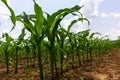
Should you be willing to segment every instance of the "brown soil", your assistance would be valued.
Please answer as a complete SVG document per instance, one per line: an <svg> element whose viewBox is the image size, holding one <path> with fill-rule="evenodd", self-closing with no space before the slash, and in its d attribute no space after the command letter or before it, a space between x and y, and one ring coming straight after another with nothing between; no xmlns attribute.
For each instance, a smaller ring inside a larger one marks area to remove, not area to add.
<svg viewBox="0 0 120 80"><path fill-rule="evenodd" d="M68 71L64 71L63 74L64 75L59 77L61 78L55 80L120 80L120 49L111 49L110 48L109 53L110 54L102 55L102 59L100 56L99 58L95 57L94 58L92 62L84 62L84 64L79 67L73 69L71 68L70 67ZM0 80L39 80L39 76L37 68L33 69L33 68L26 69L24 64L19 65L18 73L16 75L14 72L14 67L10 67L10 71L7 75L6 73L6 69L5 66L1 60L0 63ZM47 67L48 65L47 64L44 68L45 70L47 69L46 73L44 74L45 80L51 80L49 79L50 77L49 70L47 68L49 67ZM24 58L22 61L25 62ZM30 65L29 67L31 67Z"/></svg>

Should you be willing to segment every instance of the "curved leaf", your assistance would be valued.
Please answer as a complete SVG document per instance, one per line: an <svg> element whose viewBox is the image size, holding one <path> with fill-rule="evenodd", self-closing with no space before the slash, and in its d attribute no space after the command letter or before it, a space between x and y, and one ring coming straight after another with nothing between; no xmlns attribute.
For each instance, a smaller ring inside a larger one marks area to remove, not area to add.
<svg viewBox="0 0 120 80"><path fill-rule="evenodd" d="M73 25L79 21L84 21L84 20L88 22L88 25L90 25L90 23L88 19L86 18L78 18L77 20L73 20L69 26L68 27L68 31L70 31L70 29Z"/></svg>
<svg viewBox="0 0 120 80"><path fill-rule="evenodd" d="M10 18L11 16L11 20L14 25L11 30L11 32L14 28L16 24L16 17L14 12L12 8L8 5L7 0L1 0L6 6L9 10L11 14Z"/></svg>

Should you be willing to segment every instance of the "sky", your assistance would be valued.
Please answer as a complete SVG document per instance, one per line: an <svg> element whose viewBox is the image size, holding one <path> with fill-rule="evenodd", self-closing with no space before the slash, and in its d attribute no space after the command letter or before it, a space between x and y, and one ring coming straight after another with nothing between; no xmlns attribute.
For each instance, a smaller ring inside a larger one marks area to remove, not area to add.
<svg viewBox="0 0 120 80"><path fill-rule="evenodd" d="M78 32L82 30L89 29L87 28L91 29L91 32L98 32L102 34L103 36L108 35L109 38L113 40L118 38L119 35L120 37L120 4L119 6L120 0L56 0L36 0L37 3L42 7L43 11L47 12L51 14L56 11L63 8L68 8L72 7L76 5L83 6L84 4L84 7L79 11L82 12L84 15L84 17L88 18L90 22L90 23L89 27L86 22L82 23L78 23L72 27L71 31L76 32ZM12 37L17 38L20 33L23 26L22 24L18 23L17 24L16 29L11 32L10 32L12 25L12 24L9 17L10 14L8 10L2 2L0 0L0 36L2 36L2 34L8 32ZM33 7L33 0L7 0L9 5L10 5L15 12L16 15L22 14L24 11L29 14L34 12ZM62 23L63 24L66 29L68 24L70 24L71 20L75 19L77 17L68 17L64 19Z"/></svg>

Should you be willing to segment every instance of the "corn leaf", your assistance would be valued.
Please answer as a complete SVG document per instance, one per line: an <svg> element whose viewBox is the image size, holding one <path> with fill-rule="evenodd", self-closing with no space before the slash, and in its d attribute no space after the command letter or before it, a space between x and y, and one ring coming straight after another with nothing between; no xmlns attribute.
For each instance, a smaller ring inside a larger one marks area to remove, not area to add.
<svg viewBox="0 0 120 80"><path fill-rule="evenodd" d="M58 26L65 16L71 13L71 14L75 15L74 11L75 12L78 12L79 14L79 10L83 7L81 7L77 5L71 8L69 8L61 9L51 15L52 16L48 19L49 27L50 25L49 33L51 37L53 37L51 36L55 33L53 32L57 32L56 31L58 27ZM76 15L77 15L77 14L76 13Z"/></svg>
<svg viewBox="0 0 120 80"><path fill-rule="evenodd" d="M77 20L73 20L69 26L68 27L68 31L70 31L70 29L73 25L79 21L83 21L84 20L88 22L88 25L90 25L90 23L88 19L86 18L78 18Z"/></svg>
<svg viewBox="0 0 120 80"><path fill-rule="evenodd" d="M36 35L34 27L32 23L31 24L29 17L28 19L29 15L28 15L24 12L23 11L23 15L16 16L18 17L16 18L17 20L18 21L23 23L26 29L34 35Z"/></svg>
<svg viewBox="0 0 120 80"><path fill-rule="evenodd" d="M11 16L11 20L14 25L11 30L11 32L14 28L16 24L16 17L14 12L12 8L8 5L7 0L1 0L6 6L9 10L11 14L10 18Z"/></svg>
<svg viewBox="0 0 120 80"><path fill-rule="evenodd" d="M40 6L35 2L34 3L34 10L36 17L36 23L35 24L36 32L39 36L40 35L42 34L42 30L44 19L43 12Z"/></svg>
<svg viewBox="0 0 120 80"><path fill-rule="evenodd" d="M18 40L23 40L24 36L26 35L25 30L25 28L23 28L22 31L23 32L19 35Z"/></svg>

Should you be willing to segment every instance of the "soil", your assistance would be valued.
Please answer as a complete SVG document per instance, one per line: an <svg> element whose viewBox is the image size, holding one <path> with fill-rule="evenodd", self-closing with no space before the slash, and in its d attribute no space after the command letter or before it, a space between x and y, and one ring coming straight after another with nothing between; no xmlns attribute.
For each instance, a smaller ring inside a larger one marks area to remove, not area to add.
<svg viewBox="0 0 120 80"><path fill-rule="evenodd" d="M120 49L110 49L109 52L109 54L105 54L103 55L102 53L102 57L94 57L92 62L84 62L84 64L80 66L73 69L74 68L69 68L68 71L64 71L62 76L59 77L59 79L57 78L54 80L120 80ZM3 61L0 61L0 80L39 80L39 76L37 68L32 68L31 64L28 69L26 68L25 67L26 64L23 64L19 65L18 71L19 72L15 74L14 72L14 68L15 67L11 66L8 74L6 73L6 69L4 64ZM48 69L48 65L47 64L44 68L46 72L46 74L44 74L45 80L50 80L50 75ZM25 59L21 59L23 60L21 62L25 63ZM36 63L37 65L37 62Z"/></svg>

